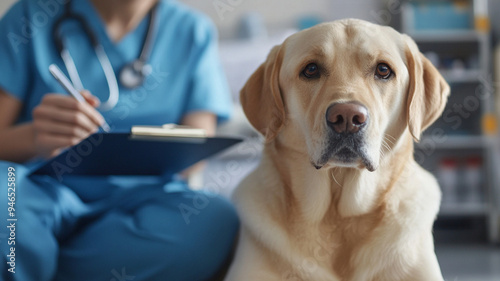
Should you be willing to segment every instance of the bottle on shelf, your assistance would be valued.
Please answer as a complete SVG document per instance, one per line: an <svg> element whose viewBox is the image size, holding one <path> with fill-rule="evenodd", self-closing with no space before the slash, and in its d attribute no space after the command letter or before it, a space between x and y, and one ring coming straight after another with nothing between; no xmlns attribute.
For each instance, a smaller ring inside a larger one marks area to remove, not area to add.
<svg viewBox="0 0 500 281"><path fill-rule="evenodd" d="M490 31L490 22L488 14L488 0L474 0L474 4L473 8L474 12L474 24L475 30L481 32L486 33Z"/></svg>
<svg viewBox="0 0 500 281"><path fill-rule="evenodd" d="M482 202L482 194L481 190L482 182L482 172L481 174L482 166L482 158L478 156L474 156L466 159L464 168L463 177L465 187L464 202L472 204L477 204Z"/></svg>
<svg viewBox="0 0 500 281"><path fill-rule="evenodd" d="M443 205L451 205L455 204L459 202L458 197L457 189L458 181L458 163L456 159L450 158L443 158L440 162L437 173L438 180L440 184L442 192L442 201Z"/></svg>

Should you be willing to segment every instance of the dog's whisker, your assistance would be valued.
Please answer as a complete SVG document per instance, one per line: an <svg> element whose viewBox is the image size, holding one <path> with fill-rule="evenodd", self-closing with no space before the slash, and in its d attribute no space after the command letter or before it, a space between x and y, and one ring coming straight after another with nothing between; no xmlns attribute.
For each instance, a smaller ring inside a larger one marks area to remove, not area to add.
<svg viewBox="0 0 500 281"><path fill-rule="evenodd" d="M387 140L383 140L383 143L386 147L390 148L391 147L390 143L386 141ZM394 144L391 143L393 146Z"/></svg>
<svg viewBox="0 0 500 281"><path fill-rule="evenodd" d="M338 185L342 188L343 188L341 184L339 183L335 177L334 173L336 169L335 167L333 170L332 168L332 173L331 174L334 180L337 184Z"/></svg>
<svg viewBox="0 0 500 281"><path fill-rule="evenodd" d="M385 140L382 140L382 143L381 143L384 148L388 151L392 150L391 149L390 147Z"/></svg>
<svg viewBox="0 0 500 281"><path fill-rule="evenodd" d="M391 151L391 149L389 145L384 141L382 141L382 145L379 150L380 150L381 157L383 157L387 154L386 153Z"/></svg>
<svg viewBox="0 0 500 281"><path fill-rule="evenodd" d="M390 137L393 141L396 141L396 138L391 135L386 133L385 135L386 137Z"/></svg>
<svg viewBox="0 0 500 281"><path fill-rule="evenodd" d="M385 154L382 148L381 147L379 151L381 155L381 158L384 158L385 156Z"/></svg>
<svg viewBox="0 0 500 281"><path fill-rule="evenodd" d="M386 140L384 139L383 139L381 144L386 148L390 147L389 146Z"/></svg>
<svg viewBox="0 0 500 281"><path fill-rule="evenodd" d="M388 134L385 134L384 139L385 140L389 142L393 145L395 145L396 140L397 142L396 138L395 138L392 136Z"/></svg>
<svg viewBox="0 0 500 281"><path fill-rule="evenodd" d="M393 145L395 145L395 140L392 140L387 137L392 137L393 139L393 137L387 134L386 133L383 139L388 142L392 144Z"/></svg>
<svg viewBox="0 0 500 281"><path fill-rule="evenodd" d="M385 149L388 153L390 150L390 148L386 145L384 145L383 148L385 148Z"/></svg>

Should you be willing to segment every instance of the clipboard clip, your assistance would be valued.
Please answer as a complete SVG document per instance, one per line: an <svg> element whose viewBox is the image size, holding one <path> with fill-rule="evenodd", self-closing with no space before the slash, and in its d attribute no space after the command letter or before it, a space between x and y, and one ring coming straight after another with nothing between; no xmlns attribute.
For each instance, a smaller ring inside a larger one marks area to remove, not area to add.
<svg viewBox="0 0 500 281"><path fill-rule="evenodd" d="M178 125L169 123L162 126L133 126L131 130L131 135L137 137L163 137L186 138L207 138L206 130L202 129L194 128L187 126Z"/></svg>

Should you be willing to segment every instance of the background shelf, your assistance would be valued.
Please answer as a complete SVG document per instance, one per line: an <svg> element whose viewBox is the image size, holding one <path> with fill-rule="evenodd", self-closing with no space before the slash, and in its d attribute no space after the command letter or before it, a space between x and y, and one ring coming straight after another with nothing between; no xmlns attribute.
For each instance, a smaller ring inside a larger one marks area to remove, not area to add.
<svg viewBox="0 0 500 281"><path fill-rule="evenodd" d="M421 31L413 31L408 33L417 43L422 42L429 42L433 43L446 42L455 42L459 43L468 42L472 42L484 40L487 40L488 36L487 34L478 32L474 30L443 30Z"/></svg>
<svg viewBox="0 0 500 281"><path fill-rule="evenodd" d="M482 215L486 215L490 212L488 204L484 203L470 203L466 202L462 203L447 203L443 202L440 208L439 215L446 216L464 216L471 215L469 216Z"/></svg>
<svg viewBox="0 0 500 281"><path fill-rule="evenodd" d="M478 149L485 148L496 140L482 135L446 135L444 141L439 141L429 136L424 136L419 143L416 143L416 148L421 148L425 149L429 144L433 145L437 149Z"/></svg>
<svg viewBox="0 0 500 281"><path fill-rule="evenodd" d="M460 217L483 216L488 224L488 236L491 242L500 242L500 210L496 198L500 186L499 179L496 175L498 170L493 161L499 144L498 137L486 136L483 131L484 117L491 113L495 95L492 95L491 78L488 74L492 73L491 33L486 27L479 31L475 29L474 1L463 1L462 9L456 9L452 1L408 1L403 2L402 11L400 20L402 31L413 38L421 51L439 70L451 87L451 93L442 117L436 121L422 138L420 142L415 144L415 158L418 163L431 172L440 180L444 199L438 217L453 219ZM473 203L469 202L454 202L452 197L465 198L466 193L472 191L477 192L479 198L483 198L484 202ZM466 184L465 179L473 173L477 178L476 183L480 188ZM433 138L433 131L442 133Z"/></svg>

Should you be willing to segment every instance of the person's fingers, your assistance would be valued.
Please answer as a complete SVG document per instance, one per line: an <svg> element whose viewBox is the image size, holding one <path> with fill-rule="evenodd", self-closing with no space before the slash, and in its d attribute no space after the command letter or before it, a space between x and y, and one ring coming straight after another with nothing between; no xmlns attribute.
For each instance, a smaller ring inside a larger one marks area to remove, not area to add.
<svg viewBox="0 0 500 281"><path fill-rule="evenodd" d="M82 90L84 91L81 91L82 96L84 97L87 102L88 103L93 107L95 108L99 106L100 104L100 100L95 96L90 93L90 91L86 90Z"/></svg>
<svg viewBox="0 0 500 281"><path fill-rule="evenodd" d="M36 137L36 141L38 146L44 148L42 149L46 152L43 154L47 154L47 152L50 152L59 149L75 145L79 143L80 139L79 139L75 137L69 137L64 135L50 134L38 134Z"/></svg>
<svg viewBox="0 0 500 281"><path fill-rule="evenodd" d="M33 121L34 127L37 133L43 133L54 134L65 135L71 137L75 137L80 139L84 139L90 135L90 132L88 132L79 126L75 126L68 123L56 122L50 119L42 119L38 118Z"/></svg>
<svg viewBox="0 0 500 281"><path fill-rule="evenodd" d="M60 153L62 149L54 149L56 150L49 151L45 153L46 160L47 159L48 159L52 158L56 156Z"/></svg>
<svg viewBox="0 0 500 281"><path fill-rule="evenodd" d="M98 125L90 120L87 115L79 111L69 110L64 109L46 105L47 106L40 106L36 107L33 111L34 120L39 119L46 119L60 122L69 124L75 126L79 126L83 129L88 132L94 132L98 129Z"/></svg>
<svg viewBox="0 0 500 281"><path fill-rule="evenodd" d="M48 94L43 97L41 105L44 106L53 106L80 112L84 113L90 120L92 122L99 126L104 123L104 119L100 113L94 108L90 105L86 103L82 103L71 97L59 94ZM54 113L58 110L56 109Z"/></svg>
<svg viewBox="0 0 500 281"><path fill-rule="evenodd" d="M79 109L81 103L77 100L74 98L68 95L59 94L51 93L52 94L47 94L43 96L41 103L41 105L49 105L66 108L66 109L77 110Z"/></svg>
<svg viewBox="0 0 500 281"><path fill-rule="evenodd" d="M88 94L84 94L87 95L91 95L87 97L85 95L84 97L86 101L91 103L79 103L79 107L78 108L81 112L85 113L90 120L91 121L98 126L102 125L103 122L104 124L104 119L99 111L98 111L94 108L99 105L99 100L95 97L90 94L91 93L87 91Z"/></svg>
<svg viewBox="0 0 500 281"><path fill-rule="evenodd" d="M48 159L52 158L56 156L61 152L62 148L52 149L50 149L38 146L38 143L37 146L38 156L43 158Z"/></svg>
<svg viewBox="0 0 500 281"><path fill-rule="evenodd" d="M101 115L93 106L98 105L98 100L87 92L83 94L87 102L79 102L70 96L59 94L48 94L44 96L41 103L33 111L33 121L35 132L35 143L39 155L45 157L52 157L60 153L61 149L78 144L79 142L98 130L98 126L104 122L104 118Z"/></svg>

